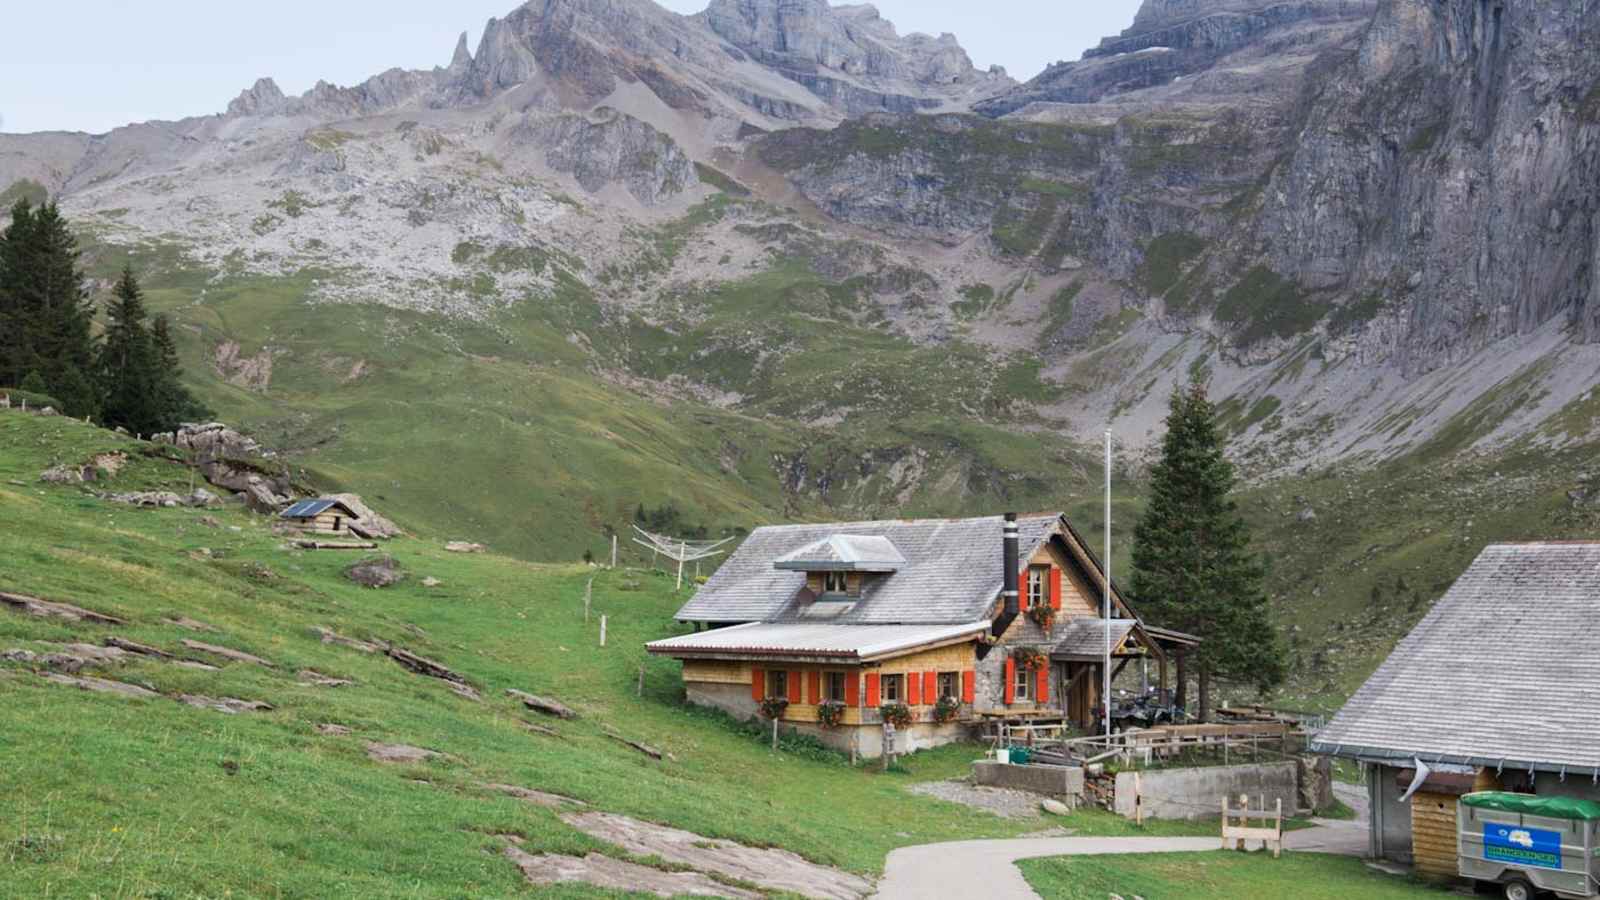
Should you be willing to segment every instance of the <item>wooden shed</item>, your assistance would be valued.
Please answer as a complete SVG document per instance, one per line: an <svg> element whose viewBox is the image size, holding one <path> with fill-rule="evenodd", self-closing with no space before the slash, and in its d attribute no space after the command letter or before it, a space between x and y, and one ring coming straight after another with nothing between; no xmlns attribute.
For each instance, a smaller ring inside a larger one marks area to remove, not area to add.
<svg viewBox="0 0 1600 900"><path fill-rule="evenodd" d="M332 535L346 535L352 533L359 520L357 514L341 501L332 497L299 501L284 510L279 516L307 532Z"/></svg>
<svg viewBox="0 0 1600 900"><path fill-rule="evenodd" d="M1457 808L1459 797L1469 792L1501 789L1500 781L1492 770L1449 767L1444 771L1430 772L1410 799L1413 866L1419 875L1437 878L1454 878L1457 873ZM1396 771L1396 788L1404 791L1415 778L1416 769L1406 768Z"/></svg>

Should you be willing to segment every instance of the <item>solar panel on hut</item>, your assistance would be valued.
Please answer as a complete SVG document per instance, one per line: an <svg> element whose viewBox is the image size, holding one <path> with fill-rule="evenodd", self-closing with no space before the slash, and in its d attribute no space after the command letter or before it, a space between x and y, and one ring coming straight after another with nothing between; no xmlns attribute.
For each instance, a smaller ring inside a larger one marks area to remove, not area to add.
<svg viewBox="0 0 1600 900"><path fill-rule="evenodd" d="M292 522L305 531L338 535L349 534L351 524L358 520L358 516L341 501L330 497L298 501L280 513L280 517Z"/></svg>

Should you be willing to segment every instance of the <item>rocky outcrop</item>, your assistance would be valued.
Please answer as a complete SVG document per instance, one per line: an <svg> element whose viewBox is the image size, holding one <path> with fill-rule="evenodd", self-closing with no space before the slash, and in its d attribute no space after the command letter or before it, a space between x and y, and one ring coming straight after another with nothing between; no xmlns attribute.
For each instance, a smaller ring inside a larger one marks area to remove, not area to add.
<svg viewBox="0 0 1600 900"><path fill-rule="evenodd" d="M1304 64L1359 32L1370 20L1378 0L1225 0L1216 3L1198 0L1146 0L1131 28L1087 51L1081 61L1056 63L1022 86L978 105L977 110L988 115L1004 115L1034 103L1096 103L1145 89L1160 87L1215 69L1235 54L1269 46L1276 57L1299 57ZM1238 80L1283 84L1286 75L1277 65L1259 65L1225 65ZM1239 93L1238 84L1222 86L1230 93Z"/></svg>
<svg viewBox="0 0 1600 900"><path fill-rule="evenodd" d="M1593 16L1570 4L1507 4L1496 0L1385 0L1357 55L1340 68L1317 97L1287 164L1273 181L1259 229L1275 268L1311 287L1357 293L1372 290L1405 297L1404 325L1391 348L1409 374L1431 371L1496 338L1528 332L1562 316L1588 341L1596 338L1600 222L1600 29Z"/></svg>
<svg viewBox="0 0 1600 900"><path fill-rule="evenodd" d="M643 121L603 107L592 117L570 115L526 120L514 133L514 140L543 148L545 162L552 170L571 174L586 191L597 192L614 182L622 185L638 201L651 206L698 183L693 163L672 139Z"/></svg>
<svg viewBox="0 0 1600 900"><path fill-rule="evenodd" d="M758 62L772 67L851 116L873 111L903 112L938 106L961 91L986 96L1008 89L1013 83L1002 70L978 71L952 34L935 37L915 33L902 39L871 4L834 7L825 0L714 0L702 15L711 30Z"/></svg>

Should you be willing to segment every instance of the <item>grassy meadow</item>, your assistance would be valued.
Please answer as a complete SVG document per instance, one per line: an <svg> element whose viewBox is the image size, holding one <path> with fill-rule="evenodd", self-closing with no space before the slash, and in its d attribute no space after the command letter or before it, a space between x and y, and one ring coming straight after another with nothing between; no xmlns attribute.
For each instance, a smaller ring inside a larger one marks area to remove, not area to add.
<svg viewBox="0 0 1600 900"><path fill-rule="evenodd" d="M361 589L342 574L360 554L288 550L267 519L237 509L135 509L98 499L91 489L188 489L188 469L143 445L73 420L0 412L0 590L74 604L124 619L122 626L88 625L0 610L0 652L122 637L220 666L215 672L144 660L82 674L140 684L156 691L264 701L273 710L232 715L161 699L133 699L48 683L26 662L0 662L0 788L8 813L0 822L0 864L15 895L137 897L506 896L527 891L493 834L521 834L529 851L622 853L563 824L554 813L482 787L499 782L569 795L603 809L759 846L783 846L816 861L874 875L892 847L950 839L1012 836L1045 823L1012 821L908 792L910 783L962 774L980 749L967 744L916 755L888 774L797 741L776 752L725 717L683 705L676 662L646 658L642 643L680 630L670 619L681 599L665 575L530 563L492 554L450 554L427 529L383 548L402 563L409 578L388 590ZM390 641L465 674L484 698L474 703L382 656L320 641L317 626L357 639ZM42 468L116 450L129 453L129 463L108 483L58 486L38 482ZM448 754L421 764L387 765L367 759L367 741L408 744ZM561 699L581 715L572 722L543 718L504 695L510 687ZM185 638L242 650L270 661L270 668L182 649ZM1127 833L1128 824L1109 815L1081 813L1062 823L1086 833ZM615 740L604 729L659 747L672 758L657 762ZM301 683L306 669L356 682L335 689ZM165 622L182 616L216 628L204 633ZM584 623L583 594L593 578L592 619ZM608 616L608 646L598 647L599 615ZM559 738L531 732L523 722L554 726ZM318 733L325 722L349 727L350 736ZM585 888L555 894L591 897Z"/></svg>
<svg viewBox="0 0 1600 900"><path fill-rule="evenodd" d="M1045 900L1104 900L1107 896L1142 897L1148 900L1326 900L1425 900L1453 895L1450 890L1368 869L1360 859L1322 854L1286 853L1277 860L1262 852L1243 854L1220 852L1202 853L1052 857L1024 860L1017 864L1031 887Z"/></svg>

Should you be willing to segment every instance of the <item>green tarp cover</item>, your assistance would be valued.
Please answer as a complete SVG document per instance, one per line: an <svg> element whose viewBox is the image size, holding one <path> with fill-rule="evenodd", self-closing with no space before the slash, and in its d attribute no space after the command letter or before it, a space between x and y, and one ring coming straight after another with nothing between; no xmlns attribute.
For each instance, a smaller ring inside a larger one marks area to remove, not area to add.
<svg viewBox="0 0 1600 900"><path fill-rule="evenodd" d="M1475 792L1463 796L1460 802L1468 806L1491 809L1505 812L1565 819L1594 821L1600 819L1600 802L1564 796L1541 796L1503 792Z"/></svg>

